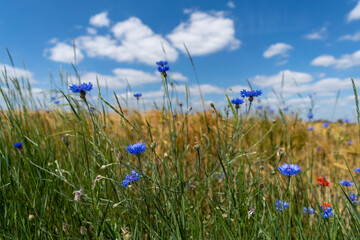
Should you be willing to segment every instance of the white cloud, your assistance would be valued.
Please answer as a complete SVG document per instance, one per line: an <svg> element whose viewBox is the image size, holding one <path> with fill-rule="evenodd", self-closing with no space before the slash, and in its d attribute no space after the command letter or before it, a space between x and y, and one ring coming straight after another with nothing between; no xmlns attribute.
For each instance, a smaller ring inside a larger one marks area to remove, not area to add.
<svg viewBox="0 0 360 240"><path fill-rule="evenodd" d="M161 82L161 78L159 74L155 73L150 73L139 70L126 68L117 68L112 71L114 75L105 75L99 74L95 72L89 72L81 76L82 81L86 82L90 81L94 82L98 77L99 85L102 86L107 86L112 89L119 89L127 87L127 83L132 87L152 83Z"/></svg>
<svg viewBox="0 0 360 240"><path fill-rule="evenodd" d="M345 54L343 55L339 58L335 58L334 56L330 55L322 55L314 59L311 63L312 65L316 66L320 66L327 67L332 66L335 68L340 69L344 69L360 65L360 50L357 51L351 54Z"/></svg>
<svg viewBox="0 0 360 240"><path fill-rule="evenodd" d="M237 93L237 94L244 89L248 89L250 87L246 86L240 85L234 85L236 86L232 86L228 88L229 90L229 91Z"/></svg>
<svg viewBox="0 0 360 240"><path fill-rule="evenodd" d="M49 49L45 49L44 54L44 56L48 57L51 60L61 62L69 63L74 62L74 50L73 46L69 45L68 44L60 42L55 44L55 46ZM76 58L77 62L81 62L84 57L82 53L79 49L80 48L76 47Z"/></svg>
<svg viewBox="0 0 360 240"><path fill-rule="evenodd" d="M169 61L174 61L177 59L178 55L177 51L160 35L156 34L147 26L142 23L141 20L135 17L132 17L127 20L122 22L118 22L112 29L113 34L116 36L117 40L122 44L117 47L120 54L125 55L131 61L136 60L150 65L154 65L154 63L160 59L164 59L163 46L166 52L166 56Z"/></svg>
<svg viewBox="0 0 360 240"><path fill-rule="evenodd" d="M121 62L141 62L150 65L154 65L156 61L166 58L164 52L163 54L162 44L166 52L167 60L174 61L177 59L178 55L177 51L163 38L160 35L154 34L152 30L141 22L139 18L132 17L127 20L116 23L111 30L116 38L114 38L109 34L104 36L100 35L88 36L81 36L76 39L77 46L87 54L90 58L101 57L106 57Z"/></svg>
<svg viewBox="0 0 360 240"><path fill-rule="evenodd" d="M27 70L10 66L10 65L0 63L0 77L3 78L6 69L6 71L7 77L14 78L22 78L27 79L31 82L29 83L37 83L37 82L34 78L33 73Z"/></svg>
<svg viewBox="0 0 360 240"><path fill-rule="evenodd" d="M318 93L327 92L332 92L344 89L350 89L352 88L352 84L350 78L343 79L337 78L324 78L326 79L322 79L312 84L310 85L312 86L307 86L308 89L311 90L310 89L314 92L320 92ZM355 82L360 82L357 80L355 80Z"/></svg>
<svg viewBox="0 0 360 240"><path fill-rule="evenodd" d="M269 47L263 54L264 57L266 58L270 58L275 56L278 55L285 57L289 56L288 55L288 51L294 48L291 45L283 43L277 43L270 46Z"/></svg>
<svg viewBox="0 0 360 240"><path fill-rule="evenodd" d="M262 75L258 75L249 79L253 84L262 88L270 87L278 93L282 92L282 96L285 98L293 97L295 95L299 93L309 92L313 92L322 97L334 96L338 90L347 90L352 89L352 86L350 78L343 79L337 78L326 78L315 81L311 75L307 73L299 72L295 72L290 70L286 70L271 76ZM360 80L355 78L355 84L360 86ZM266 95L271 96L271 95L268 94ZM284 77L284 81L282 80Z"/></svg>
<svg viewBox="0 0 360 240"><path fill-rule="evenodd" d="M326 33L327 29L326 27L322 27L319 31L316 31L306 35L304 37L310 40L318 40L325 39L326 37Z"/></svg>
<svg viewBox="0 0 360 240"><path fill-rule="evenodd" d="M317 66L322 66L326 67L334 64L336 61L335 57L330 55L322 55L314 59L311 63L312 65Z"/></svg>
<svg viewBox="0 0 360 240"><path fill-rule="evenodd" d="M231 1L230 0L227 4L227 5L229 8L233 8L234 9L236 7L234 3Z"/></svg>
<svg viewBox="0 0 360 240"><path fill-rule="evenodd" d="M295 81L298 84L307 83L312 81L313 77L309 74L308 73L296 72L289 70L284 70L275 75L270 76L262 75L258 75L250 79L252 80L250 81L257 85L263 87L272 87L275 89L280 89L282 84L283 79L284 77L284 86L290 86L294 85Z"/></svg>
<svg viewBox="0 0 360 240"><path fill-rule="evenodd" d="M108 27L110 25L110 21L107 16L109 14L106 12L102 12L100 13L95 15L90 18L90 24L96 27Z"/></svg>
<svg viewBox="0 0 360 240"><path fill-rule="evenodd" d="M187 81L188 79L188 78L180 73L176 72L172 72L174 73L168 73L168 74L172 80L179 81Z"/></svg>
<svg viewBox="0 0 360 240"><path fill-rule="evenodd" d="M218 87L214 85L208 84L202 84L198 85L197 84L189 86L188 87L191 95L196 96L200 96L199 85L201 90L202 95L213 94L224 94L225 92L226 91L222 88ZM186 91L185 85L175 85L175 90L180 93L185 93Z"/></svg>
<svg viewBox="0 0 360 240"><path fill-rule="evenodd" d="M94 28L88 27L87 29L87 33L91 35L93 35L97 34L97 30Z"/></svg>
<svg viewBox="0 0 360 240"><path fill-rule="evenodd" d="M359 20L360 18L360 1L358 1L358 2L354 9L353 8L349 14L348 14L347 18L348 22L350 22L354 20Z"/></svg>
<svg viewBox="0 0 360 240"><path fill-rule="evenodd" d="M339 38L339 41L347 40L354 41L360 41L360 32L357 32L353 34L354 35L349 34L342 36Z"/></svg>
<svg viewBox="0 0 360 240"><path fill-rule="evenodd" d="M185 43L191 54L195 56L198 55L204 55L219 51L225 48L232 50L238 49L241 45L241 41L235 38L235 33L234 22L232 19L224 17L224 13L220 12L204 13L206 12L195 11L190 14L190 19L187 21L182 23L173 30L167 37L172 43L176 47L183 52L186 53L186 51L183 44Z"/></svg>

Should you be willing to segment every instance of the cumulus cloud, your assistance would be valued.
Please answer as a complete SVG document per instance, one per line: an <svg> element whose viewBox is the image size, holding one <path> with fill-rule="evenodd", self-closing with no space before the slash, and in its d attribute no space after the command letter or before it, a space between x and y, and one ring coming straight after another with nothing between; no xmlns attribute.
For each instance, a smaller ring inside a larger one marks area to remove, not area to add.
<svg viewBox="0 0 360 240"><path fill-rule="evenodd" d="M22 78L27 79L31 82L29 83L37 83L37 82L34 78L34 74L30 71L24 69L13 67L9 65L0 63L0 78L1 76L2 80L6 70L6 73L7 77L14 78Z"/></svg>
<svg viewBox="0 0 360 240"><path fill-rule="evenodd" d="M347 16L348 23L349 22L356 20L359 20L360 18L360 1L358 1L358 2L354 9L353 8Z"/></svg>
<svg viewBox="0 0 360 240"><path fill-rule="evenodd" d="M89 21L91 25L95 26L96 27L108 27L110 25L110 21L107 16L108 14L108 12L104 11L106 12L102 12L91 17Z"/></svg>
<svg viewBox="0 0 360 240"><path fill-rule="evenodd" d="M340 79L342 78L324 78L314 82L314 78L310 74L302 72L296 72L289 70L284 70L277 74L268 76L266 75L258 75L249 79L253 84L262 88L271 87L277 92L282 91L284 97L288 98L293 96L299 93L310 92L315 92L319 96L334 96L339 89L344 90L351 89L352 87L350 78ZM355 84L360 84L359 79L355 79Z"/></svg>
<svg viewBox="0 0 360 240"><path fill-rule="evenodd" d="M234 22L230 18L226 18L223 12L211 12L207 13L198 11L186 11L190 16L189 20L179 25L169 34L165 38L160 34L154 33L152 29L146 25L137 17L131 17L126 20L118 22L110 27L110 21L107 17L108 12L103 12L91 17L90 20L91 27L86 28L87 34L80 36L75 39L76 45L78 49L76 54L79 62L86 56L92 58L108 58L120 62L138 62L153 65L157 60L164 59L173 62L177 60L178 56L177 48L184 52L183 43L186 43L192 55L203 55L219 51L225 48L232 50L239 48L241 41L235 38ZM59 42L57 39L51 43L55 46L45 50L46 56L53 61L70 62L73 60L73 51L70 42ZM109 32L104 34L99 34L95 27L104 27L108 27Z"/></svg>
<svg viewBox="0 0 360 240"><path fill-rule="evenodd" d="M268 48L263 54L264 57L267 58L271 58L277 55L284 57L287 57L288 55L288 51L294 48L291 45L283 43L277 43L268 47Z"/></svg>
<svg viewBox="0 0 360 240"><path fill-rule="evenodd" d="M185 43L191 54L195 56L205 55L219 51L225 48L232 50L238 49L241 44L240 40L236 39L235 35L234 20L225 17L223 12L214 12L208 13L197 11L190 13L190 17L188 21L182 23L173 30L167 37L175 47L185 53L186 51L183 44Z"/></svg>
<svg viewBox="0 0 360 240"><path fill-rule="evenodd" d="M281 89L283 84L284 89L288 90L289 91L296 91L299 89L293 88L297 85L312 82L313 78L310 74L301 72L297 72L289 70L285 70L283 71L282 71L277 74L271 76L261 75L257 75L254 77L250 79L252 83L261 87L272 87L275 89ZM294 90L289 90L289 89L293 89Z"/></svg>
<svg viewBox="0 0 360 240"><path fill-rule="evenodd" d="M304 36L306 39L313 40L321 40L326 38L327 37L326 34L327 29L326 27L322 27L319 31L315 31L311 33Z"/></svg>
<svg viewBox="0 0 360 240"><path fill-rule="evenodd" d="M45 48L44 55L45 56L51 60L60 62L69 63L74 62L74 50L73 46L66 44L67 43L58 42L52 48L46 49ZM81 62L83 60L84 56L82 52L80 51L78 47L76 47L76 58L77 62Z"/></svg>
<svg viewBox="0 0 360 240"><path fill-rule="evenodd" d="M357 32L351 35L352 34L349 34L345 35L340 37L339 40L340 41L348 40L351 41L360 41L360 32Z"/></svg>
<svg viewBox="0 0 360 240"><path fill-rule="evenodd" d="M105 35L94 35L80 36L75 40L78 48L84 51L88 57L93 58L99 57L100 58L109 58L121 62L141 62L149 65L153 65L160 59L164 59L165 55L163 51L163 47L165 48L167 60L174 61L178 58L178 54L174 47L169 44L168 41L159 35L153 33L153 31L147 26L142 23L140 19L132 17L124 21L116 23L110 30L114 34L115 38L109 34ZM55 61L60 58L50 58Z"/></svg>
<svg viewBox="0 0 360 240"><path fill-rule="evenodd" d="M145 72L140 70L125 68L117 68L112 71L114 75L105 75L99 74L95 72L89 72L81 76L82 80L86 82L91 81L98 79L100 86L107 86L112 89L118 89L125 88L128 83L131 87L152 83L161 82L161 78L158 74Z"/></svg>
<svg viewBox="0 0 360 240"><path fill-rule="evenodd" d="M227 4L227 5L229 8L233 8L234 9L236 7L234 3L231 1L230 0Z"/></svg>
<svg viewBox="0 0 360 240"><path fill-rule="evenodd" d="M175 72L173 73L168 73L168 74L170 77L170 79L178 81L187 81L188 79L188 78L180 73Z"/></svg>
<svg viewBox="0 0 360 240"><path fill-rule="evenodd" d="M333 57L335 56L329 55L322 55L314 59L311 63L312 65L316 66L320 66L327 67L332 66L335 68L340 69L344 69L360 65L360 50L357 51L351 54L345 54L338 58Z"/></svg>
<svg viewBox="0 0 360 240"><path fill-rule="evenodd" d="M113 75L105 75L94 72L88 72L81 75L82 81L87 82L94 82L97 78L100 86L106 86L112 89L120 89L125 88L128 84L132 87L149 84L156 83L161 83L162 81L160 74L157 72L150 73L135 69L127 68L117 68L112 71ZM178 81L186 81L187 77L178 72L169 73L170 78Z"/></svg>

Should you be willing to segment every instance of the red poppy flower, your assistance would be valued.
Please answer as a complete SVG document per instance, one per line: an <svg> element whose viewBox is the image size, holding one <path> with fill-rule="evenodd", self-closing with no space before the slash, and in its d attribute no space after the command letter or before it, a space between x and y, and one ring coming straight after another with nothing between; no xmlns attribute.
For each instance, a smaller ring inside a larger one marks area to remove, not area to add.
<svg viewBox="0 0 360 240"><path fill-rule="evenodd" d="M322 201L321 207L322 206L325 210L327 208L331 208L330 204L326 202Z"/></svg>
<svg viewBox="0 0 360 240"><path fill-rule="evenodd" d="M327 178L323 177L319 177L318 176L317 181L319 184L320 185L325 187L330 185L330 182L325 179Z"/></svg>

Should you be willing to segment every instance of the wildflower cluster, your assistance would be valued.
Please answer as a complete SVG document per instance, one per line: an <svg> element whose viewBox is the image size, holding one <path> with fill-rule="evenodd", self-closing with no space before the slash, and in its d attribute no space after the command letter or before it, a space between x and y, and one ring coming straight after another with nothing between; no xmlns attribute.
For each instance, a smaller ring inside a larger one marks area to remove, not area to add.
<svg viewBox="0 0 360 240"><path fill-rule="evenodd" d="M349 196L349 198L353 204L359 204L358 197L360 196L356 194L351 192Z"/></svg>
<svg viewBox="0 0 360 240"><path fill-rule="evenodd" d="M74 85L69 86L69 89L74 93L80 93L80 97L83 99L85 99L86 92L87 92L91 91L93 86L91 82L87 83L83 83L80 85L72 84Z"/></svg>
<svg viewBox="0 0 360 240"><path fill-rule="evenodd" d="M133 144L128 146L127 149L127 150L130 154L138 156L146 150L146 145L144 143L140 142L139 143Z"/></svg>
<svg viewBox="0 0 360 240"><path fill-rule="evenodd" d="M158 65L158 71L163 74L164 78L165 77L167 76L166 72L171 69L169 68L168 63L167 61L162 61L162 60L158 62L155 63Z"/></svg>
<svg viewBox="0 0 360 240"><path fill-rule="evenodd" d="M350 187L354 185L354 183L349 180L344 180L340 181L340 184L346 187Z"/></svg>
<svg viewBox="0 0 360 240"><path fill-rule="evenodd" d="M138 101L139 99L142 95L142 93L136 93L132 95L137 99Z"/></svg>
<svg viewBox="0 0 360 240"><path fill-rule="evenodd" d="M22 149L23 143L21 142L17 142L19 143L15 143L14 146L16 148L20 150Z"/></svg>
<svg viewBox="0 0 360 240"><path fill-rule="evenodd" d="M281 166L278 166L278 170L281 171L279 172L285 176L289 176L290 177L296 175L301 172L301 168L298 165L294 164L290 164L290 165L285 163Z"/></svg>
<svg viewBox="0 0 360 240"><path fill-rule="evenodd" d="M257 97L261 95L262 94L262 90L261 89L257 90L254 90L248 91L244 89L240 92L241 97L243 98L248 97L248 98L250 102L253 101L254 97Z"/></svg>
<svg viewBox="0 0 360 240"><path fill-rule="evenodd" d="M240 105L244 103L243 99L235 98L236 99L232 99L231 101L232 105L233 103L237 109L241 106Z"/></svg>
<svg viewBox="0 0 360 240"><path fill-rule="evenodd" d="M284 210L288 209L289 205L289 203L287 202L282 203L281 199L280 201L279 199L278 202L277 200L275 204L276 206L276 210L280 211L281 212Z"/></svg>
<svg viewBox="0 0 360 240"><path fill-rule="evenodd" d="M334 215L332 211L332 208L330 207L324 206L326 207L322 206L321 207L321 208L323 212L323 217L324 219L328 219L329 217L333 217Z"/></svg>
<svg viewBox="0 0 360 240"><path fill-rule="evenodd" d="M132 182L136 182L140 180L140 174L134 171L132 171L132 173L126 176L125 179L124 181L123 179L122 186L124 187L128 187L128 185Z"/></svg>
<svg viewBox="0 0 360 240"><path fill-rule="evenodd" d="M327 181L325 177L318 177L317 180L318 184L321 186L325 187L330 185L331 183L328 181Z"/></svg>

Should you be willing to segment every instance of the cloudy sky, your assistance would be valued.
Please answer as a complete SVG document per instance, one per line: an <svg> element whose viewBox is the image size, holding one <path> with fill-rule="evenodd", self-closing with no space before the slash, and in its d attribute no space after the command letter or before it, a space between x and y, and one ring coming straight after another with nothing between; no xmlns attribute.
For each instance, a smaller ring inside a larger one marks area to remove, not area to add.
<svg viewBox="0 0 360 240"><path fill-rule="evenodd" d="M187 0L166 2L141 0L133 1L114 0L94 1L61 1L61 4L53 1L24 1L5 1L2 5L3 12L0 16L0 63L1 72L6 66L9 75L27 76L37 91L50 88L55 85L60 85L59 74L60 65L68 74L75 75L70 63L75 63L72 42L76 43L77 69L83 80L95 82L98 76L100 85L123 96L128 81L133 92L143 92L144 103L150 105L153 100L160 100L162 96L161 79L154 62L167 58L171 69L169 76L178 83L177 87L180 98L184 93L184 83L189 84L192 97L192 105L199 106L199 94L191 64L184 48L185 43L195 62L203 95L207 102L213 101L219 108L225 104L224 92L227 91L231 97L239 97L239 93L242 88L248 88L247 79L255 89L261 88L264 92L261 104L277 109L286 105L293 109L302 109L304 117L310 106L308 94L312 94L316 101L315 118L326 118L336 120L340 118L354 119L354 98L352 94L350 77L354 77L360 87L360 1L350 0L306 0L298 2L283 0L253 0L213 1ZM6 47L10 50L16 69L11 69ZM333 119L333 109L339 89L340 93L337 111ZM54 82L52 86L49 80L49 72L53 74ZM282 95L286 104L280 103L277 95Z"/></svg>

